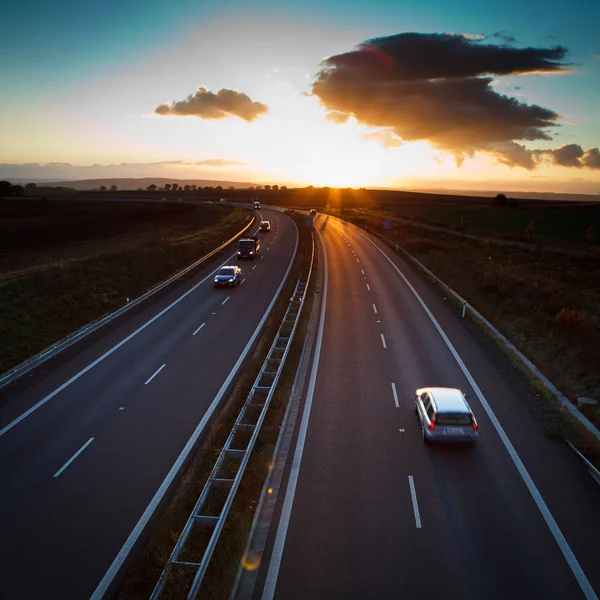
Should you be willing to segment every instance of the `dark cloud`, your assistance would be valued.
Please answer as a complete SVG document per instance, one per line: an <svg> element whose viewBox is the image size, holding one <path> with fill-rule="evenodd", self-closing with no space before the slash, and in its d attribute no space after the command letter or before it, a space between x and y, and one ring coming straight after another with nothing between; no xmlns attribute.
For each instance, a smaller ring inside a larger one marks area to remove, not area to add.
<svg viewBox="0 0 600 600"><path fill-rule="evenodd" d="M342 124L347 122L349 118L349 115L341 112L334 111L332 112L331 112L326 115L326 119L331 121L335 123Z"/></svg>
<svg viewBox="0 0 600 600"><path fill-rule="evenodd" d="M495 33L490 37L494 38L499 39L506 43L507 44L516 44L517 42L516 38L511 34L510 34L505 31L500 31Z"/></svg>
<svg viewBox="0 0 600 600"><path fill-rule="evenodd" d="M535 167L535 155L516 141L551 140L549 129L558 125L559 115L550 109L525 103L497 92L492 87L492 75L501 75L564 71L567 65L563 61L568 51L563 47L541 48L515 48L485 43L477 37L455 34L428 34L407 33L365 41L354 50L325 59L312 85L312 92L327 109L356 119L361 124L389 129L404 141L428 140L435 148L454 154L458 164L478 151L490 153L504 164L531 169Z"/></svg>
<svg viewBox="0 0 600 600"><path fill-rule="evenodd" d="M206 159L208 160L198 161L194 163L196 166L205 167L237 167L246 166L249 164L243 162L230 160L220 159Z"/></svg>
<svg viewBox="0 0 600 600"><path fill-rule="evenodd" d="M375 142L379 144L383 147L387 149L388 148L402 146L403 142L395 136L392 132L388 131L379 131L371 133L365 134L361 136L361 140Z"/></svg>
<svg viewBox="0 0 600 600"><path fill-rule="evenodd" d="M155 113L161 115L193 116L204 119L222 119L232 116L236 116L249 122L268 111L268 107L261 103L252 101L250 97L243 93L228 89L221 89L216 94L203 87L199 87L195 94L189 96L184 100L161 105L156 108Z"/></svg>
<svg viewBox="0 0 600 600"><path fill-rule="evenodd" d="M586 151L578 144L567 144L555 149L546 149L534 151L534 154L541 159L547 159L552 164L559 166L578 168L600 169L600 150L597 148L592 148Z"/></svg>

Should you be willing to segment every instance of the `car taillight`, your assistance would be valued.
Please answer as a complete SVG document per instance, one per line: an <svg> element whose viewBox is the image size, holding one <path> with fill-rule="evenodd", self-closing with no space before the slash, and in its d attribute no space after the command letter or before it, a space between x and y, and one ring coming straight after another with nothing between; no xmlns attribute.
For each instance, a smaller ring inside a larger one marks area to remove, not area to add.
<svg viewBox="0 0 600 600"><path fill-rule="evenodd" d="M433 418L430 423L428 427L429 431L433 431L435 427L435 421L437 417L437 413L434 413Z"/></svg>
<svg viewBox="0 0 600 600"><path fill-rule="evenodd" d="M478 425L473 414L472 413L470 414L471 422L474 432L478 430Z"/></svg>

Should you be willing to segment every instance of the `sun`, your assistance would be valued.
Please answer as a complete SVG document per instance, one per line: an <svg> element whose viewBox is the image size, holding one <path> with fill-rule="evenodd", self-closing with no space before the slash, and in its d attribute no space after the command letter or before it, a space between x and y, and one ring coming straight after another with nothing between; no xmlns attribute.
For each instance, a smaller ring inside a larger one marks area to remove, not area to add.
<svg viewBox="0 0 600 600"><path fill-rule="evenodd" d="M297 165L298 173L307 185L335 187L366 187L372 185L379 180L381 173L380 165L375 153L371 152L369 147L361 148L358 143L353 147L346 147L345 149L328 147L314 150L304 163Z"/></svg>

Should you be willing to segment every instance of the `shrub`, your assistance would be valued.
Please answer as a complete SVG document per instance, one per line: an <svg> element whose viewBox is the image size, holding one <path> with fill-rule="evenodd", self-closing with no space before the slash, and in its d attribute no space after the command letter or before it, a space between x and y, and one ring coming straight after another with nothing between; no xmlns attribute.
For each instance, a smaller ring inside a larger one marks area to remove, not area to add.
<svg viewBox="0 0 600 600"><path fill-rule="evenodd" d="M585 314L578 310L563 308L557 313L556 318L559 327L563 330L572 333L582 330L586 320Z"/></svg>

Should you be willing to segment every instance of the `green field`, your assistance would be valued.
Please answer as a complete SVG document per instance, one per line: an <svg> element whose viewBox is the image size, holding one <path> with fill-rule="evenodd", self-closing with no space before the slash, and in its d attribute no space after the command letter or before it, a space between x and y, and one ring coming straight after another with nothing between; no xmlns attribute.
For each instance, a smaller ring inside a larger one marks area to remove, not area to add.
<svg viewBox="0 0 600 600"><path fill-rule="evenodd" d="M381 215L381 219L387 216L406 218L438 225L459 229L464 216L468 222L466 232L519 240L527 240L525 230L529 222L533 222L535 229L535 240L560 245L586 245L586 229L593 223L600 231L600 206L562 208L534 208L528 207L513 209L506 207L480 206L452 206L405 204L398 204L369 210L370 215ZM596 245L600 245L600 232L592 242Z"/></svg>

